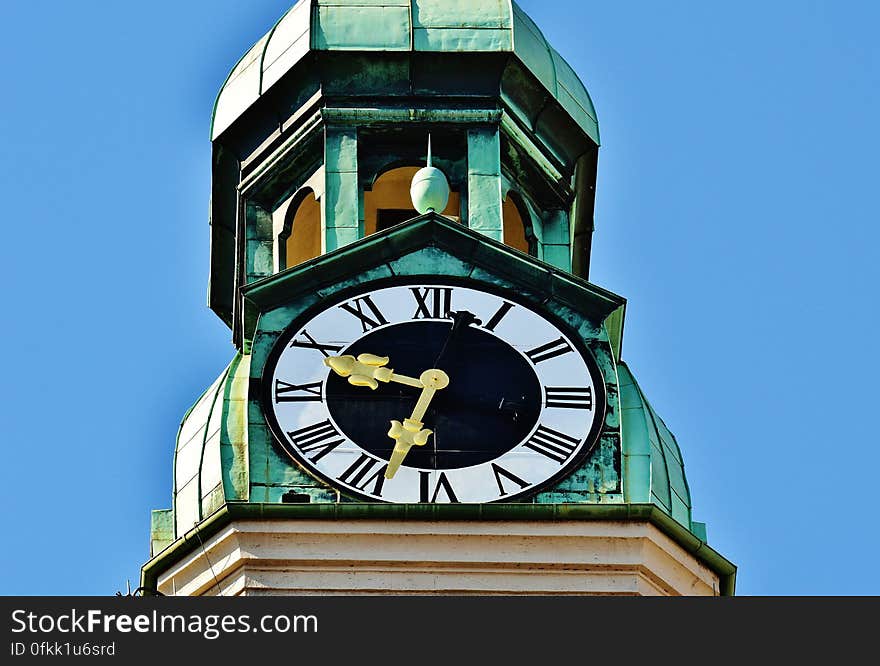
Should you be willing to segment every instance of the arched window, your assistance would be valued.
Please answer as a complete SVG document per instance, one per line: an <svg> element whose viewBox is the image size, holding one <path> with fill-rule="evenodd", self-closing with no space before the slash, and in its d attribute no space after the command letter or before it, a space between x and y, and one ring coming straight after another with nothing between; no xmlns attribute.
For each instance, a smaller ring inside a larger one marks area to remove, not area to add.
<svg viewBox="0 0 880 666"><path fill-rule="evenodd" d="M410 187L413 177L421 167L398 167L385 172L376 179L371 190L364 191L364 234L367 236L418 216L418 212L414 209L410 195ZM451 192L447 206L442 215L458 220L460 213L460 197L458 192Z"/></svg>
<svg viewBox="0 0 880 666"><path fill-rule="evenodd" d="M281 267L289 268L319 256L322 250L320 203L316 200L313 190L307 189L298 193L288 209L285 219L284 229L279 237L281 254L279 261Z"/></svg>
<svg viewBox="0 0 880 666"><path fill-rule="evenodd" d="M509 192L502 205L503 231L503 240L505 244L532 256L537 256L537 242L532 228L530 216L525 205L515 192Z"/></svg>

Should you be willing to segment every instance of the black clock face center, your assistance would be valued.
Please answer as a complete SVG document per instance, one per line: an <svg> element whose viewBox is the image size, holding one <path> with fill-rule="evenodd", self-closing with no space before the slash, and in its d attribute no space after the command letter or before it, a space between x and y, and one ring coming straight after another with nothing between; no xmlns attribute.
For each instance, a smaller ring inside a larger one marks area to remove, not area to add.
<svg viewBox="0 0 880 666"><path fill-rule="evenodd" d="M433 431L427 445L410 449L404 464L409 467L444 470L473 466L493 460L518 445L535 427L541 411L542 389L537 377L527 360L513 348L493 335L472 326L460 330L445 351L437 367L447 373L450 379L449 386L436 393L423 420L424 427ZM339 428L354 442L377 457L388 461L395 444L388 434L392 420L403 421L411 415L421 392L418 388L393 383L380 385L375 391L350 385L346 379L330 373L326 387L327 407ZM369 333L350 346L344 353L355 356L365 353L388 357L395 373L417 378L426 370L432 369L451 331L452 322L420 321L389 326Z"/></svg>

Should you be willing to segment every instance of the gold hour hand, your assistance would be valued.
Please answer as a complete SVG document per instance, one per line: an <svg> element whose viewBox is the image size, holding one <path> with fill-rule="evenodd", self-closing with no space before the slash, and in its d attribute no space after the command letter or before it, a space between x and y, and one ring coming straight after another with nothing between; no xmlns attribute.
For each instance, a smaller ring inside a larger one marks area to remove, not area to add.
<svg viewBox="0 0 880 666"><path fill-rule="evenodd" d="M385 473L385 478L389 479L393 478L412 446L424 446L429 440L432 430L422 429L422 423L406 419L403 423L396 421L391 421L391 428L388 434L395 442L395 446Z"/></svg>
<svg viewBox="0 0 880 666"><path fill-rule="evenodd" d="M425 429L422 421L436 392L447 387L450 381L448 375L441 370L432 369L422 373L419 380L423 389L411 416L402 423L393 420L388 436L395 440L395 446L385 473L385 479L393 479L407 454L413 446L425 446L433 431Z"/></svg>
<svg viewBox="0 0 880 666"><path fill-rule="evenodd" d="M366 353L360 355L356 358L352 355L329 357L324 360L325 365L331 368L337 375L347 378L351 385L368 387L374 390L378 388L379 382L385 383L394 382L422 389L424 385L417 379L394 373L393 369L386 367L390 360L389 358Z"/></svg>

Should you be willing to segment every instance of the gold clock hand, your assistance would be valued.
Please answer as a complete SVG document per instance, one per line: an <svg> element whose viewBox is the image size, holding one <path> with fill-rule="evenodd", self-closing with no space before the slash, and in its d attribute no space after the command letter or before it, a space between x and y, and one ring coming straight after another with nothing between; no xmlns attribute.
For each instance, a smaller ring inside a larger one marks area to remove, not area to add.
<svg viewBox="0 0 880 666"><path fill-rule="evenodd" d="M423 373L420 377L420 382L424 388L417 402L410 420L421 422L436 392L445 388L449 385L450 381L449 377L444 371L436 369L431 369Z"/></svg>
<svg viewBox="0 0 880 666"><path fill-rule="evenodd" d="M422 421L436 392L449 386L450 380L447 374L441 370L431 369L421 374L420 379L423 389L411 416L402 423L398 421L392 421L389 436L395 440L395 446L385 473L385 479L392 479L396 474L404 459L413 446L425 446L433 431L425 429Z"/></svg>
<svg viewBox="0 0 880 666"><path fill-rule="evenodd" d="M423 388L423 384L417 379L406 376L394 373L393 372L389 378L389 381L411 386L418 388Z"/></svg>
<svg viewBox="0 0 880 666"><path fill-rule="evenodd" d="M361 354L356 358L350 355L325 358L324 363L338 375L342 377L347 377L351 385L369 387L373 390L377 389L380 382L385 383L394 382L422 389L424 385L417 379L395 373L391 368L386 367L390 360L388 357L382 357L371 354Z"/></svg>
<svg viewBox="0 0 880 666"><path fill-rule="evenodd" d="M422 423L406 419L403 423L396 421L391 421L391 428L388 433L391 438L395 440L395 445L384 475L386 479L393 479L408 453L413 446L424 446L428 441L433 431L426 429L422 429Z"/></svg>
<svg viewBox="0 0 880 666"><path fill-rule="evenodd" d="M391 359L371 354L361 354L356 358L350 355L325 358L324 363L338 375L347 378L350 384L377 389L380 382L385 383L394 382L422 389L421 394L410 417L402 422L392 421L388 435L395 440L395 446L385 473L387 479L393 478L412 446L425 446L433 431L423 428L423 419L436 392L447 387L450 381L446 373L438 369L427 370L417 379L395 373L391 368L386 367Z"/></svg>

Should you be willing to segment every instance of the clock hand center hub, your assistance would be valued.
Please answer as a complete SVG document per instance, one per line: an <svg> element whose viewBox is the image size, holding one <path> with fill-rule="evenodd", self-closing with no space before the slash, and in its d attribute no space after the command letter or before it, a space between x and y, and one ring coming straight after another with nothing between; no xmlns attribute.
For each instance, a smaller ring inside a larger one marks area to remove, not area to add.
<svg viewBox="0 0 880 666"><path fill-rule="evenodd" d="M450 382L449 376L444 371L437 369L431 369L422 373L420 377L421 382L425 388L430 388L436 390L441 390L447 387Z"/></svg>

